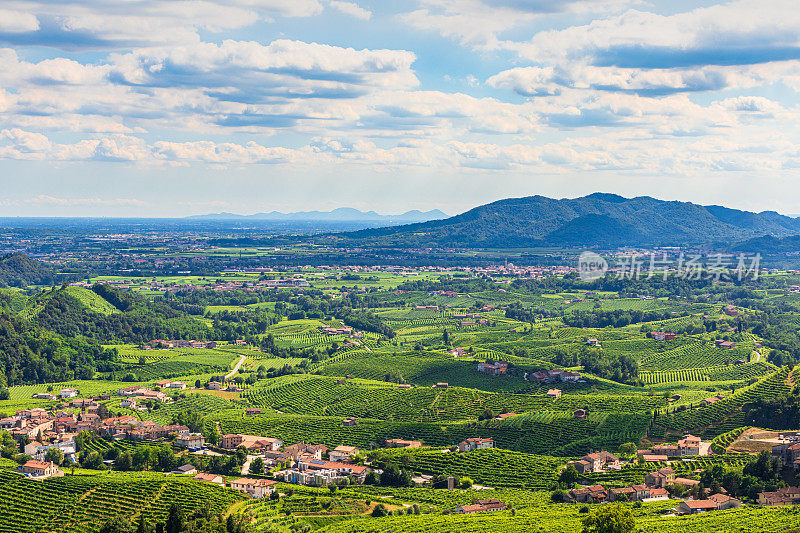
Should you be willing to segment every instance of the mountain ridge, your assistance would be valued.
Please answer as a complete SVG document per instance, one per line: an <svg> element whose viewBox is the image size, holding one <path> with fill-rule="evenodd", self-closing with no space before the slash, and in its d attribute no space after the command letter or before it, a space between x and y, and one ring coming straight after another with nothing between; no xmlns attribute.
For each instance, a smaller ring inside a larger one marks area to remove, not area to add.
<svg viewBox="0 0 800 533"><path fill-rule="evenodd" d="M401 245L416 246L429 245L497 248L503 247L572 246L675 245L709 243L719 241L733 243L767 235L782 237L800 234L800 220L770 211L756 213L715 205L704 206L690 202L660 200L649 196L626 197L608 193L594 193L583 197L554 199L539 195L504 199L479 206L449 218L384 228L366 229L340 234L337 238L344 240L369 241L379 245Z"/></svg>
<svg viewBox="0 0 800 533"><path fill-rule="evenodd" d="M422 222L447 218L447 214L437 209L428 211L410 210L398 215L382 215L372 210L364 212L354 208L342 207L327 211L317 211L319 210L286 213L275 211L244 215L225 212L200 215L194 215L184 218L198 220L264 220L287 221L362 221L401 222L411 223L416 222Z"/></svg>

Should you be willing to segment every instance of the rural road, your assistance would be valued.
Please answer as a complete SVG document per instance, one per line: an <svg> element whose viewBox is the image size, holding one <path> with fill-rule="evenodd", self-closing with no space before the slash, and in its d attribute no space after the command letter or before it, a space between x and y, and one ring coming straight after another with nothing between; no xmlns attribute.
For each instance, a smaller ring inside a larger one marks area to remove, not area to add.
<svg viewBox="0 0 800 533"><path fill-rule="evenodd" d="M242 354L241 353L240 357L240 359L231 371L223 377L226 379L226 380L233 376L239 369L244 362L246 358L246 355Z"/></svg>

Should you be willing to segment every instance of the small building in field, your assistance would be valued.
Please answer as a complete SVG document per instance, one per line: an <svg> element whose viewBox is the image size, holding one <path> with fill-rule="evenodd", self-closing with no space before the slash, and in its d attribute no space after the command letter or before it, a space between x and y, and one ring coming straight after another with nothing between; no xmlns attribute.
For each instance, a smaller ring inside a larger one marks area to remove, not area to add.
<svg viewBox="0 0 800 533"><path fill-rule="evenodd" d="M652 332L652 336L654 340L660 341L673 340L676 338L676 334L674 333L660 331L658 332Z"/></svg>
<svg viewBox="0 0 800 533"><path fill-rule="evenodd" d="M477 368L479 372L490 375L501 375L506 373L508 369L508 363L504 361L498 361L494 363L483 362L478 364Z"/></svg>
<svg viewBox="0 0 800 533"><path fill-rule="evenodd" d="M355 417L349 417L345 419L344 418L343 422L343 426L347 427L351 427L355 426L359 424L358 419Z"/></svg>
<svg viewBox="0 0 800 533"><path fill-rule="evenodd" d="M190 464L186 464L179 467L172 471L173 474L182 475L190 475L194 476L198 473L196 467Z"/></svg>
<svg viewBox="0 0 800 533"><path fill-rule="evenodd" d="M79 392L77 389L71 388L60 389L60 394L61 398L73 398L78 396Z"/></svg>
<svg viewBox="0 0 800 533"><path fill-rule="evenodd" d="M418 448L422 447L422 441L417 441L398 439L390 439L386 441L386 446L389 448Z"/></svg>
<svg viewBox="0 0 800 533"><path fill-rule="evenodd" d="M697 514L705 512L717 510L717 503L711 500L689 500L680 502L678 509L679 514Z"/></svg>
<svg viewBox="0 0 800 533"><path fill-rule="evenodd" d="M278 481L263 479L259 479L241 478L230 482L230 487L234 489L245 493L256 499L267 497L272 494Z"/></svg>
<svg viewBox="0 0 800 533"><path fill-rule="evenodd" d="M547 396L556 399L560 398L562 395L562 391L559 389L549 389L546 395Z"/></svg>
<svg viewBox="0 0 800 533"><path fill-rule="evenodd" d="M216 484L219 485L224 486L224 478L220 475L209 473L199 473L193 477L194 480L199 481Z"/></svg>
<svg viewBox="0 0 800 533"><path fill-rule="evenodd" d="M587 412L583 409L576 409L573 414L573 418L578 419L586 419L587 417Z"/></svg>
<svg viewBox="0 0 800 533"><path fill-rule="evenodd" d="M260 415L262 411L261 408L246 408L246 416L253 416Z"/></svg>
<svg viewBox="0 0 800 533"><path fill-rule="evenodd" d="M741 501L726 494L717 493L712 495L707 498L717 504L717 510L724 510L733 508L737 508L743 506Z"/></svg>
<svg viewBox="0 0 800 533"><path fill-rule="evenodd" d="M478 512L497 511L506 510L508 505L496 499L477 499L473 505L459 505L456 509L456 514L473 514Z"/></svg>
<svg viewBox="0 0 800 533"><path fill-rule="evenodd" d="M33 395L34 400L35 399L56 400L57 398L54 394L46 392L40 392Z"/></svg>
<svg viewBox="0 0 800 533"><path fill-rule="evenodd" d="M63 474L55 463L45 461L33 460L29 460L19 467L19 472L27 476L39 479L58 476Z"/></svg>
<svg viewBox="0 0 800 533"><path fill-rule="evenodd" d="M494 447L493 438L469 438L459 443L458 448L460 452L467 452L477 450L479 449L492 448Z"/></svg>

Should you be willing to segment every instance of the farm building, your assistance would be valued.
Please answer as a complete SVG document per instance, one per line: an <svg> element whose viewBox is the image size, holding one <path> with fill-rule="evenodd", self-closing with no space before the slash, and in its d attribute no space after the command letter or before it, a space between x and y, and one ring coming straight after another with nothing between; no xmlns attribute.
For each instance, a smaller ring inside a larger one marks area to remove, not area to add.
<svg viewBox="0 0 800 533"><path fill-rule="evenodd" d="M351 457L355 456L359 454L359 450L358 447L341 445L332 450L329 453L329 457L331 461L337 462L350 461Z"/></svg>
<svg viewBox="0 0 800 533"><path fill-rule="evenodd" d="M390 439L386 441L386 446L390 448L417 448L422 447L422 441L417 441L398 439Z"/></svg>
<svg viewBox="0 0 800 533"><path fill-rule="evenodd" d="M460 452L466 452L475 450L479 449L492 448L494 447L494 443L492 438L479 438L469 438L459 443L458 448Z"/></svg>
<svg viewBox="0 0 800 533"><path fill-rule="evenodd" d="M459 505L456 509L456 513L461 514L471 514L480 512L507 510L507 504L496 499L480 499L475 501L475 503L471 505Z"/></svg>
<svg viewBox="0 0 800 533"><path fill-rule="evenodd" d="M492 363L484 362L478 364L477 368L479 372L490 375L498 375L505 374L508 369L508 364L504 361L497 361L496 363Z"/></svg>
<svg viewBox="0 0 800 533"><path fill-rule="evenodd" d="M63 474L59 469L57 465L51 462L35 460L29 460L19 467L19 472L27 476L39 479L44 479L50 477L58 476Z"/></svg>
<svg viewBox="0 0 800 533"><path fill-rule="evenodd" d="M241 478L230 482L230 488L243 492L254 498L260 499L269 496L275 489L277 481L264 479L259 479Z"/></svg>
<svg viewBox="0 0 800 533"><path fill-rule="evenodd" d="M216 484L219 485L224 486L224 480L222 476L216 474L206 473L199 473L193 477L194 480L199 481Z"/></svg>

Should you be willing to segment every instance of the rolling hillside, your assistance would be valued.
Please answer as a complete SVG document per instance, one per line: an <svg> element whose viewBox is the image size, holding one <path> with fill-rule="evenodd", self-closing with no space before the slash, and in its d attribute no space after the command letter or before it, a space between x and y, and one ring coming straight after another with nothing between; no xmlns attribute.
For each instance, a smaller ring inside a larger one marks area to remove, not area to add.
<svg viewBox="0 0 800 533"><path fill-rule="evenodd" d="M721 240L737 242L766 235L785 236L800 234L800 220L769 211L760 213L746 212L719 206L704 206L687 202L665 201L649 197L625 198L614 194L595 193L584 197L572 199L553 199L540 196L507 199L480 206L459 215L441 220L386 228L363 230L340 235L341 240L369 242L380 245L424 245L493 247L566 246L674 245L692 243L703 243Z"/></svg>

